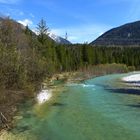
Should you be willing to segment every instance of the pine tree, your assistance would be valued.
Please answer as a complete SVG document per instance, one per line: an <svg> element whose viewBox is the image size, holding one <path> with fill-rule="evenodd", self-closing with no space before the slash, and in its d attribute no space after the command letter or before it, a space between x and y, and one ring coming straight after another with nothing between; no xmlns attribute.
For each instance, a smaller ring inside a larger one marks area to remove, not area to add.
<svg viewBox="0 0 140 140"><path fill-rule="evenodd" d="M47 22L43 19L42 18L37 27L37 31L39 35L38 34L38 39L43 45L47 39L47 35L49 34L49 27L47 27L46 23Z"/></svg>
<svg viewBox="0 0 140 140"><path fill-rule="evenodd" d="M32 31L30 30L28 24L25 29L25 34L28 35L32 36Z"/></svg>

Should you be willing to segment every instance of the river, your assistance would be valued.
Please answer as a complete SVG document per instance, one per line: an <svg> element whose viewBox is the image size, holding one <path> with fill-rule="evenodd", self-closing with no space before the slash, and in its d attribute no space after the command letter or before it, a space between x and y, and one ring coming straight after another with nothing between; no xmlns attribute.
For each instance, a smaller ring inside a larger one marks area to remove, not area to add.
<svg viewBox="0 0 140 140"><path fill-rule="evenodd" d="M16 120L16 124L15 128L11 132L15 135L21 135L24 139L39 140L140 140L140 90L138 89L128 88L120 79L125 76L131 74L114 74L95 78L79 83L67 83L63 85L63 90L58 93L55 92L53 96L57 96L49 102L49 101L41 105L36 104L33 107L31 102L26 102L20 106L20 111L18 114L21 118Z"/></svg>

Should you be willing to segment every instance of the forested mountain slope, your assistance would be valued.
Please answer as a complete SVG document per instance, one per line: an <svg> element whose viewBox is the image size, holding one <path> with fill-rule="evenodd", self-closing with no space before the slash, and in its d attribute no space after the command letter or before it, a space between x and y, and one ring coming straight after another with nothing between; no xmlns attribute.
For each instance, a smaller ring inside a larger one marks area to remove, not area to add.
<svg viewBox="0 0 140 140"><path fill-rule="evenodd" d="M110 30L105 33L95 40L96 41L91 42L92 45L125 45L123 46L132 45L130 46L135 45L133 46L138 45L140 45L140 21L136 21L138 22L129 23L124 25Z"/></svg>

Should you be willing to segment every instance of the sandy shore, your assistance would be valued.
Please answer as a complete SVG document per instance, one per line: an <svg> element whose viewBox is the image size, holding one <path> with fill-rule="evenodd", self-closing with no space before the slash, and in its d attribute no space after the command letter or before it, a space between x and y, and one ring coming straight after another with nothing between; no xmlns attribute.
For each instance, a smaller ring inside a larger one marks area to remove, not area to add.
<svg viewBox="0 0 140 140"><path fill-rule="evenodd" d="M132 75L122 78L123 81L130 82L140 82L140 74L135 74L133 75Z"/></svg>
<svg viewBox="0 0 140 140"><path fill-rule="evenodd" d="M135 86L140 86L140 74L132 74L134 75L127 76L122 78L122 82L123 81Z"/></svg>
<svg viewBox="0 0 140 140"><path fill-rule="evenodd" d="M52 94L51 90L42 90L37 96L37 102L40 104L42 104L49 100L52 96Z"/></svg>

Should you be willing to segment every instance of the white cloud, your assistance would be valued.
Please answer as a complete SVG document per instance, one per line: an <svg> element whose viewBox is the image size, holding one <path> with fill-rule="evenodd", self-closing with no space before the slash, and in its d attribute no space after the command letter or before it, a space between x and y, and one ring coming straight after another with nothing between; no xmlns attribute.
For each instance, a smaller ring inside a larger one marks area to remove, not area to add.
<svg viewBox="0 0 140 140"><path fill-rule="evenodd" d="M18 22L25 26L29 25L29 26L33 24L33 22L32 21L28 19L23 19L25 20L18 20Z"/></svg>
<svg viewBox="0 0 140 140"><path fill-rule="evenodd" d="M0 0L0 3L7 4L14 4L19 2L21 0Z"/></svg>
<svg viewBox="0 0 140 140"><path fill-rule="evenodd" d="M90 25L85 25L73 27L62 28L56 29L52 29L51 32L59 36L60 36L64 37L66 32L68 33L68 40L72 42L73 43L79 43L90 42L97 38L98 37L106 31L112 28L112 26L103 25L99 25L94 24Z"/></svg>

